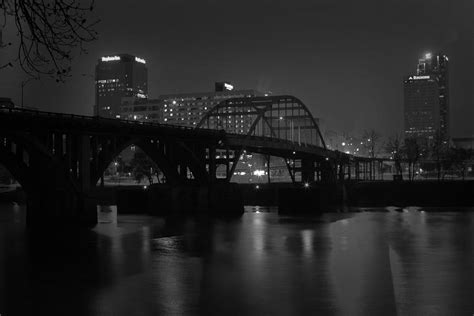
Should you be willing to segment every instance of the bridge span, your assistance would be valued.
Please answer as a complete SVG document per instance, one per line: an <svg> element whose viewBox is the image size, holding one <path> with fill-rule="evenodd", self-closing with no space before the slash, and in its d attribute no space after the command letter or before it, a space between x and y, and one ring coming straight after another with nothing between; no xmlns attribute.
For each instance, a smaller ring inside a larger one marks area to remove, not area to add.
<svg viewBox="0 0 474 316"><path fill-rule="evenodd" d="M350 177L353 163L364 165L372 162L363 158L358 158L326 149L322 137L315 144L277 137L274 133L270 135L251 133L243 134L231 134L211 127L194 129L188 127L66 114L0 107L0 161L22 185L27 195L28 211L28 222L42 222L54 219L70 219L86 223L96 223L96 205L89 199L89 195L110 163L125 149L133 144L142 149L157 165L163 173L169 185L192 183L200 186L217 187L216 183L229 182L243 150L284 158L293 181L315 181L332 182ZM227 177L220 180L216 178L216 169L219 164L225 165ZM217 150L225 152L224 158L215 154ZM263 111L260 107L260 120L264 121ZM279 129L291 135L286 126Z"/></svg>

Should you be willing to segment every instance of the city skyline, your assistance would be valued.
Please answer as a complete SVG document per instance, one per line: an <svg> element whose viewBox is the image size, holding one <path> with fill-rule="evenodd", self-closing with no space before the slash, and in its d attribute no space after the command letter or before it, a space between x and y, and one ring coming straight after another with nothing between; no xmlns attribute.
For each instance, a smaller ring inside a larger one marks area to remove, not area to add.
<svg viewBox="0 0 474 316"><path fill-rule="evenodd" d="M474 261L474 56L474 0L239 0L163 0L159 1L65 0L46 1L1 0L0 31L0 259L0 316L9 315L378 315L471 315L474 310Z"/></svg>
<svg viewBox="0 0 474 316"><path fill-rule="evenodd" d="M225 21L212 1L186 7L190 10L179 11L179 5L166 2L155 6L170 14L154 24L144 24L151 15L141 10L142 20L133 25L116 23L119 19L139 8L117 6L111 15L108 1L99 3L95 13L104 21L99 26L100 40L89 45L89 54L74 58L72 77L64 84L45 82L30 82L25 88L25 104L36 105L41 109L89 115L95 99L85 91L93 90L93 66L97 58L119 52L131 53L146 59L149 70L150 97L155 99L158 95L211 90L214 81L229 80L242 89L270 90L275 94L290 94L302 99L316 117L320 117L326 126L339 131L358 133L366 128L374 128L387 137L403 130L403 91L400 80L413 69L413 62L428 51L436 51L451 45L464 54L466 44L455 40L459 34L472 34L472 24L468 18L473 6L467 2L460 2L455 5L437 2L423 11L426 16L445 13L445 19L436 23L416 17L410 10L418 8L422 3L400 2L394 11L395 3L389 2L383 11L375 2L365 2L357 7L344 2L332 5L312 4L300 1L290 8L276 2L255 5L252 12L246 12L247 23L238 19L244 12L243 8L235 8ZM452 119L458 123L452 126L452 136L471 136L474 132L467 119L474 110L457 99L452 105ZM1 95L12 97L19 104L19 84L25 78L14 69L9 69L7 75L16 78L15 82L0 81ZM174 15L190 23L197 22L191 11L204 16L204 20L190 29L181 24L168 28ZM456 86L466 85L466 79L459 83L453 80L467 75L458 75L457 57L452 55L453 81ZM262 13L269 22L249 33L250 26L255 24ZM278 24L270 21L280 18L287 8L289 18ZM469 88L463 87L463 100L470 98ZM243 41L243 45L234 45L234 41ZM452 91L453 98L461 94ZM360 20L351 16L356 12ZM417 29L412 29L417 18ZM282 46L281 41L290 44ZM48 92L41 96L42 91Z"/></svg>

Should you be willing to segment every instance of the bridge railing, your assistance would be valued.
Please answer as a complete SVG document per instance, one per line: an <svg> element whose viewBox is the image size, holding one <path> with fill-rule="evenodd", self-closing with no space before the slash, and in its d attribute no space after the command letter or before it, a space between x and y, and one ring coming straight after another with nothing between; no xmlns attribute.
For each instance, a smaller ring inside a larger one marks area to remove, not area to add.
<svg viewBox="0 0 474 316"><path fill-rule="evenodd" d="M96 116L91 116L44 111L14 107L0 106L0 112L33 115L41 117L85 120L93 122L102 122L121 123L134 126L144 126L166 128L170 128L178 130L183 130L196 132L196 128L192 127L179 125L165 124L154 122L146 122L113 118L107 118ZM310 150L313 149L331 151L322 147L311 144L298 142L280 138L263 136L245 135L234 133L225 132L224 130L220 130L203 128L199 128L200 131L206 132L215 135L228 135L231 137L235 137L244 138L248 140L260 141L264 141L281 144L286 144L295 151L304 151L305 148ZM338 154L347 158L353 157L358 160L374 160L369 158L353 156L340 152Z"/></svg>
<svg viewBox="0 0 474 316"><path fill-rule="evenodd" d="M182 130L195 130L194 127L185 126L179 125L165 124L154 122L145 122L141 121L129 120L114 118L107 118L96 116L91 116L72 114L53 112L44 111L38 110L4 106L0 106L0 112L16 113L23 114L27 114L45 117L67 118L70 119L79 119L97 122L113 122L115 123L120 122L126 124L140 126L161 127L170 128L174 128ZM209 131L214 131L216 130L209 129ZM207 128L202 130L208 130Z"/></svg>

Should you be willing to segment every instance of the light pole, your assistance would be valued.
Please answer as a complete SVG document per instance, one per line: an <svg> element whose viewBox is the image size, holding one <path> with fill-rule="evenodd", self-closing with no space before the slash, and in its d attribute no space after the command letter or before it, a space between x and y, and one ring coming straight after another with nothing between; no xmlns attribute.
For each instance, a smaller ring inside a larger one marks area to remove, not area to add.
<svg viewBox="0 0 474 316"><path fill-rule="evenodd" d="M27 83L31 81L37 79L35 78L28 78L28 79L21 82L21 108L25 107L24 106L24 88Z"/></svg>
<svg viewBox="0 0 474 316"><path fill-rule="evenodd" d="M95 76L93 74L85 73L81 73L81 76L84 77L88 77L93 79L95 84ZM97 105L97 104L94 105L93 114L95 116L99 116L99 111Z"/></svg>

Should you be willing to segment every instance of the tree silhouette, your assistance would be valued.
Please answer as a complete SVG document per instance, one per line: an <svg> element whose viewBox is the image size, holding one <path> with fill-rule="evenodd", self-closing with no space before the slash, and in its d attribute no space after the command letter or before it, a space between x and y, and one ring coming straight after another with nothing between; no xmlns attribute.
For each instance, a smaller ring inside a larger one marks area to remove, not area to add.
<svg viewBox="0 0 474 316"><path fill-rule="evenodd" d="M72 57L77 49L80 54L87 53L84 44L97 39L97 32L93 29L100 20L89 20L88 17L94 8L94 0L90 0L86 6L80 0L0 0L0 30L9 27L15 27L17 31L18 45L16 59L0 64L0 69L10 66L13 67L17 62L23 71L32 77L37 78L43 74L54 78L58 81L62 81L70 75ZM2 48L16 46L11 43L1 44Z"/></svg>
<svg viewBox="0 0 474 316"><path fill-rule="evenodd" d="M421 155L422 155L422 148L417 139L415 138L406 138L404 142L403 149L403 154L408 164L408 174L409 180L413 180L415 175L415 168L416 164L419 160Z"/></svg>
<svg viewBox="0 0 474 316"><path fill-rule="evenodd" d="M150 185L154 183L154 175L159 179L158 174L159 170L156 164L141 150L137 150L135 153L133 158L130 164L132 171L133 176L137 183L141 182L143 178L147 179Z"/></svg>
<svg viewBox="0 0 474 316"><path fill-rule="evenodd" d="M379 144L378 143L380 136L375 130L376 129L371 129L367 130L364 130L362 137L362 141L367 152L369 156L369 157L374 158L376 157L378 148L377 148Z"/></svg>
<svg viewBox="0 0 474 316"><path fill-rule="evenodd" d="M431 158L435 163L436 168L437 172L437 180L441 180L442 173L443 167L443 162L446 158L449 148L447 142L444 141L442 134L438 129L435 133L430 145L430 152Z"/></svg>
<svg viewBox="0 0 474 316"><path fill-rule="evenodd" d="M395 164L395 168L396 174L401 176L402 174L402 167L401 165L403 148L402 147L402 143L399 136L395 134L395 136L389 138L386 144L386 149L388 153L390 153L391 156Z"/></svg>

